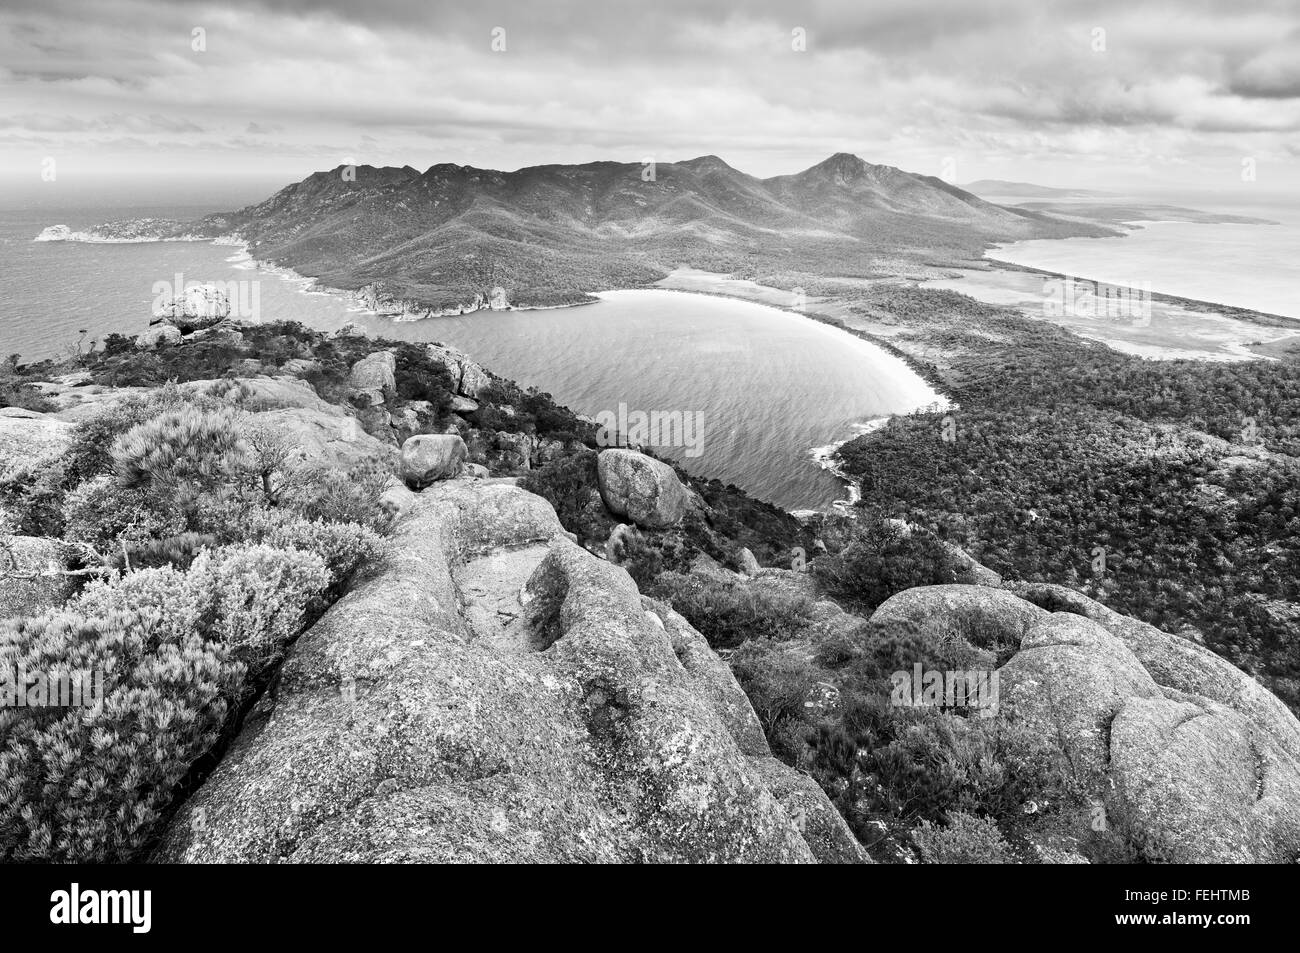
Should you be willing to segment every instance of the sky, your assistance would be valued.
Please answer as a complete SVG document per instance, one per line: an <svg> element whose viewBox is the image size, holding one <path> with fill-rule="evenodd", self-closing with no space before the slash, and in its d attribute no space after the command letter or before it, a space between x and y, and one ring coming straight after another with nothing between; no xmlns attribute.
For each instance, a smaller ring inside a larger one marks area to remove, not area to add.
<svg viewBox="0 0 1300 953"><path fill-rule="evenodd" d="M1132 191L1169 188L1257 195L1300 192L1300 0L819 0L779 3L772 0L552 0L443 2L439 0L231 0L219 4L179 0L4 0L0 13L0 189L75 190L100 182L133 181L161 191L194 183L228 183L258 193L347 162L426 167L442 161L503 170L555 162L673 160L714 153L751 175L797 172L838 151L959 183L994 177L1054 186Z"/></svg>

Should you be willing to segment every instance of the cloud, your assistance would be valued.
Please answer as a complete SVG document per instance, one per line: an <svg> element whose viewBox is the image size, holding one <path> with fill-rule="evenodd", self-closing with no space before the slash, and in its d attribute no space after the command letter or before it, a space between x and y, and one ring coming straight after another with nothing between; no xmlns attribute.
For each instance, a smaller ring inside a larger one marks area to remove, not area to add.
<svg viewBox="0 0 1300 953"><path fill-rule="evenodd" d="M558 0L544 5L488 0L467 4L445 0L226 0L109 0L90 6L66 0L6 0L0 27L0 127L109 168L115 160L114 136L151 145L158 162L201 168L205 148L213 168L274 168L295 179L353 153L359 161L425 166L442 161L506 168L557 161L688 157L711 152L756 175L795 171L841 149L929 174L953 156L974 176L1033 178L1035 167L1105 164L1116 174L1175 167L1188 176L1213 175L1226 154L1289 155L1300 129L1300 11L1291 0L1173 2L1116 0L826 0L705 3L700 0ZM506 29L506 51L490 47L494 27ZM792 48L791 29L806 30L806 51ZM204 30L204 48L194 49L194 29Z"/></svg>

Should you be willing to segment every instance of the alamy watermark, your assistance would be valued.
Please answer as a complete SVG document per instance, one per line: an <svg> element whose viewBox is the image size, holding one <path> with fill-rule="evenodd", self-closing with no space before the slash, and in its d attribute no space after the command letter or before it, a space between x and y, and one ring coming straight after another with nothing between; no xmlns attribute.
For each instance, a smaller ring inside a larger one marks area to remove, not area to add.
<svg viewBox="0 0 1300 953"><path fill-rule="evenodd" d="M911 671L901 670L891 674L891 705L902 707L968 708L977 710L981 718L996 716L999 700L999 675L997 670L982 669L962 671L926 670L918 661Z"/></svg>
<svg viewBox="0 0 1300 953"><path fill-rule="evenodd" d="M152 309L155 316L168 317L203 318L203 317L260 319L260 280L186 281L182 273L176 273L172 279L153 282L151 292L154 296Z"/></svg>
<svg viewBox="0 0 1300 953"><path fill-rule="evenodd" d="M1046 317L1073 317L1078 318L1128 320L1136 326L1146 326L1150 324L1152 312L1151 286L1149 281L1120 285L1066 277L1044 279L1043 294L1043 312Z"/></svg>
<svg viewBox="0 0 1300 953"><path fill-rule="evenodd" d="M605 447L683 447L685 457L698 457L702 451L704 436L704 413L700 411L654 411L629 410L627 403L619 403L616 411L600 411L594 418L598 428L596 438L598 445Z"/></svg>
<svg viewBox="0 0 1300 953"><path fill-rule="evenodd" d="M104 674L102 669L49 672L29 672L22 664L0 669L0 707L20 708L24 707L95 708L102 704L104 696Z"/></svg>

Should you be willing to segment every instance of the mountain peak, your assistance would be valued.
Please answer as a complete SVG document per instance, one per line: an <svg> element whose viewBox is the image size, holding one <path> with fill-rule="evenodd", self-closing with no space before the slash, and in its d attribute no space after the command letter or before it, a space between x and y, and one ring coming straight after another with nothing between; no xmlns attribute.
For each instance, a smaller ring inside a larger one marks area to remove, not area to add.
<svg viewBox="0 0 1300 953"><path fill-rule="evenodd" d="M872 176L873 172L883 167L874 166L854 154L843 152L839 152L798 174L795 178L808 182L819 181L828 181L838 185L850 184Z"/></svg>
<svg viewBox="0 0 1300 953"><path fill-rule="evenodd" d="M830 171L845 172L862 172L871 165L854 154L843 152L837 152L814 167Z"/></svg>
<svg viewBox="0 0 1300 953"><path fill-rule="evenodd" d="M716 155L708 154L678 163L680 165L703 171L721 170L734 171L733 167Z"/></svg>

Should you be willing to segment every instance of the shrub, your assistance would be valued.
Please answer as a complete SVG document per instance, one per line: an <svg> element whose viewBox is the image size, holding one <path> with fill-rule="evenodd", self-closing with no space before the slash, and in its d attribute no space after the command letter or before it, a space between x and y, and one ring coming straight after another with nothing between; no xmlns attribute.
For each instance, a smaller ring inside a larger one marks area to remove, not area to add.
<svg viewBox="0 0 1300 953"><path fill-rule="evenodd" d="M211 488L224 483L236 482L247 473L251 463L249 446L241 435L237 413L231 409L204 410L191 406L184 406L162 413L134 426L114 442L111 453L116 479L121 487L146 489L165 488L165 492L176 494L183 483L191 492L196 488Z"/></svg>
<svg viewBox="0 0 1300 953"><path fill-rule="evenodd" d="M381 533L388 528L389 517L382 505L382 498L393 476L392 464L382 459L370 459L345 469L305 465L287 468L279 474L280 482L273 496L274 501L303 518L314 521L354 523Z"/></svg>
<svg viewBox="0 0 1300 953"><path fill-rule="evenodd" d="M949 814L947 826L940 828L926 820L911 835L925 862L937 864L1005 864L1014 863L1010 849L994 820L956 811Z"/></svg>
<svg viewBox="0 0 1300 953"><path fill-rule="evenodd" d="M32 673L102 671L105 697L93 708L3 707L0 716L0 854L4 859L82 862L128 861L145 845L191 765L215 745L252 684L282 652L297 630L307 604L326 587L329 577L320 556L259 545L204 550L187 572L170 567L137 571L116 579L92 582L62 610L0 628L0 667Z"/></svg>
<svg viewBox="0 0 1300 953"><path fill-rule="evenodd" d="M818 672L810 663L769 640L751 640L741 646L731 658L731 666L738 682L748 697L776 754L791 762L800 759L806 747L803 735L808 726L805 703L818 681Z"/></svg>
<svg viewBox="0 0 1300 953"><path fill-rule="evenodd" d="M0 407L15 407L41 413L47 413L55 410L56 406L37 389L28 384L6 379L0 375Z"/></svg>
<svg viewBox="0 0 1300 953"><path fill-rule="evenodd" d="M1004 724L1001 719L966 719L945 711L929 710L917 711L895 710L890 743L871 750L863 759L863 767L878 780L878 809L898 816L937 819L954 810L975 811L1003 819L1019 815L1029 800L1052 802L1078 793L1078 787L1069 774L1068 767L1050 742L1022 726Z"/></svg>
<svg viewBox="0 0 1300 953"><path fill-rule="evenodd" d="M615 522L606 511L600 498L597 474L597 453L582 451L575 454L552 460L539 469L527 471L521 482L522 488L547 500L555 510L562 526L567 530L576 534L581 542L592 542L606 539Z"/></svg>
<svg viewBox="0 0 1300 953"><path fill-rule="evenodd" d="M106 555L116 556L120 543L142 543L183 533L187 527L177 513L156 510L143 490L121 488L110 476L100 476L85 482L65 495L62 506L63 534L68 541L86 544Z"/></svg>
<svg viewBox="0 0 1300 953"><path fill-rule="evenodd" d="M431 402L436 416L441 416L449 408L454 391L451 373L443 363L431 357L425 347L409 343L403 343L394 347L396 388L398 396L407 400L418 400Z"/></svg>
<svg viewBox="0 0 1300 953"><path fill-rule="evenodd" d="M62 506L66 487L66 467L60 458L55 457L12 468L0 476L0 504L11 511L15 532L25 535L55 537L63 534Z"/></svg>
<svg viewBox="0 0 1300 953"><path fill-rule="evenodd" d="M655 583L653 595L667 601L695 627L715 649L733 648L751 639L788 639L798 634L811 624L811 602L806 598L753 590L739 583L674 572L664 572Z"/></svg>
<svg viewBox="0 0 1300 953"><path fill-rule="evenodd" d="M277 659L298 630L309 602L326 589L331 579L322 559L313 553L279 549L260 544L204 550L194 560L186 576L185 590L202 606L202 617L208 622L207 636L229 646L234 656L258 671Z"/></svg>
<svg viewBox="0 0 1300 953"><path fill-rule="evenodd" d="M166 612L143 606L98 616L63 611L18 623L0 642L0 659L8 671L19 665L27 672L94 671L103 672L103 703L93 708L5 708L0 714L0 852L5 860L85 863L130 861L147 841L191 764L215 743L244 670L223 645L205 640L195 632L180 634Z"/></svg>
<svg viewBox="0 0 1300 953"><path fill-rule="evenodd" d="M697 550L686 541L680 531L645 533L633 526L623 537L623 551L620 564L624 567L643 591L651 590L656 580L665 572L679 573L688 569L692 558Z"/></svg>
<svg viewBox="0 0 1300 953"><path fill-rule="evenodd" d="M268 527L263 538L264 543L277 548L312 553L319 557L329 572L331 588L337 591L343 587L357 569L378 559L382 550L382 540L374 531L355 523L330 523L299 518L293 518Z"/></svg>
<svg viewBox="0 0 1300 953"><path fill-rule="evenodd" d="M852 541L839 553L823 555L812 564L817 578L826 591L856 611L870 612L892 595L912 587L953 582L956 577L951 557L938 540L918 530L909 532L882 517L867 515L861 519Z"/></svg>

